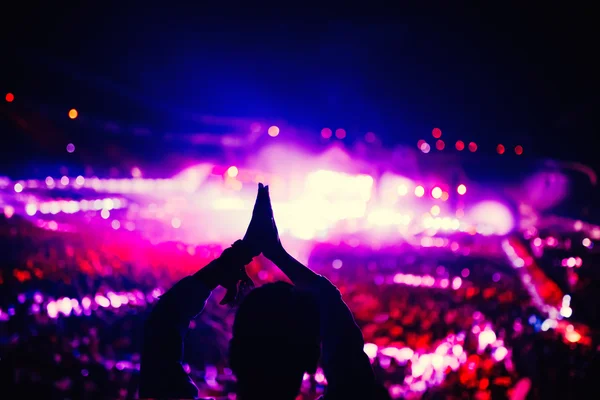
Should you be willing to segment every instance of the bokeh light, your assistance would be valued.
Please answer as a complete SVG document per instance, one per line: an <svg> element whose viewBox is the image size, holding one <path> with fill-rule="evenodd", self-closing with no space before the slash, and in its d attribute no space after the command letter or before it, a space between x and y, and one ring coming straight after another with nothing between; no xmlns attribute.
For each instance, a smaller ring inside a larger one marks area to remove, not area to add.
<svg viewBox="0 0 600 400"><path fill-rule="evenodd" d="M498 154L500 154L500 155L504 154L505 150L505 149L504 145L500 144L498 144L496 149Z"/></svg>
<svg viewBox="0 0 600 400"><path fill-rule="evenodd" d="M431 194L434 199L438 199L441 198L442 194L442 189L439 187L434 187L432 190Z"/></svg>
<svg viewBox="0 0 600 400"><path fill-rule="evenodd" d="M445 147L445 143L442 139L436 141L436 146L437 150L442 151Z"/></svg>
<svg viewBox="0 0 600 400"><path fill-rule="evenodd" d="M68 113L69 118L72 119L76 119L78 116L78 111L75 109L71 109Z"/></svg>
<svg viewBox="0 0 600 400"><path fill-rule="evenodd" d="M417 197L421 197L424 196L425 192L425 191L424 187L419 185L419 186L416 187L414 192Z"/></svg>
<svg viewBox="0 0 600 400"><path fill-rule="evenodd" d="M476 152L478 147L476 143L474 142L470 142L468 146L469 150L469 151L474 152Z"/></svg>
<svg viewBox="0 0 600 400"><path fill-rule="evenodd" d="M335 134L336 138L340 139L340 140L345 138L346 136L346 131L344 129L340 128L338 128L337 130L336 128Z"/></svg>
<svg viewBox="0 0 600 400"><path fill-rule="evenodd" d="M441 129L437 128L434 128L432 131L432 136L437 139L438 139L442 136L442 132Z"/></svg>
<svg viewBox="0 0 600 400"><path fill-rule="evenodd" d="M67 143L66 149L68 153L73 153L75 151L75 147L73 143L69 143L68 145Z"/></svg>
<svg viewBox="0 0 600 400"><path fill-rule="evenodd" d="M455 145L455 148L459 151L460 151L464 150L465 146L463 141L459 140L458 140Z"/></svg>
<svg viewBox="0 0 600 400"><path fill-rule="evenodd" d="M280 131L279 127L275 126L272 126L268 128L268 135L272 137L276 137L279 135Z"/></svg>
<svg viewBox="0 0 600 400"><path fill-rule="evenodd" d="M332 130L329 128L323 128L321 131L321 135L324 139L328 139L332 137Z"/></svg>
<svg viewBox="0 0 600 400"><path fill-rule="evenodd" d="M238 168L235 166L230 166L227 171L227 175L232 178L238 177L237 176L239 172Z"/></svg>
<svg viewBox="0 0 600 400"><path fill-rule="evenodd" d="M10 103L14 101L14 95L10 92L6 94L5 99L6 101Z"/></svg>
<svg viewBox="0 0 600 400"><path fill-rule="evenodd" d="M523 153L523 147L521 145L517 145L515 148L515 154L518 155L522 155Z"/></svg>
<svg viewBox="0 0 600 400"><path fill-rule="evenodd" d="M466 186L463 184L459 184L457 188L457 192L459 195L463 195L466 194L467 190Z"/></svg>
<svg viewBox="0 0 600 400"><path fill-rule="evenodd" d="M420 147L420 150L424 153L426 154L430 152L431 148L429 144L425 142L423 142Z"/></svg>

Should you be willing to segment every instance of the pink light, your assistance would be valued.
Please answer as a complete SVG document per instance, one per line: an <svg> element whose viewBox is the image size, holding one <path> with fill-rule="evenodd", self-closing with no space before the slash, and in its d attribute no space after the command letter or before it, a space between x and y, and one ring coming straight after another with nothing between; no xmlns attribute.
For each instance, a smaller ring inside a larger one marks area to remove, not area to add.
<svg viewBox="0 0 600 400"><path fill-rule="evenodd" d="M279 127L275 126L272 126L268 128L268 135L272 137L276 137L279 135L280 131Z"/></svg>

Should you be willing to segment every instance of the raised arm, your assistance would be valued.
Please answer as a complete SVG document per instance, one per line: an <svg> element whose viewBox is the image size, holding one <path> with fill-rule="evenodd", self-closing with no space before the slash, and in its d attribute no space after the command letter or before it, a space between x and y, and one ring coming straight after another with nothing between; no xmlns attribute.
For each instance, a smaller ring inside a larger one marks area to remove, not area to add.
<svg viewBox="0 0 600 400"><path fill-rule="evenodd" d="M265 242L263 246L263 254L273 262L298 287L313 293L318 302L320 317L320 323L322 346L322 361L324 372L328 382L326 399L372 398L376 387L374 374L368 357L364 352L364 342L361 330L357 325L351 312L342 299L340 292L330 281L314 272L287 253L279 240L275 223L272 214L265 235ZM270 200L267 204L271 209Z"/></svg>
<svg viewBox="0 0 600 400"><path fill-rule="evenodd" d="M242 241L238 241L231 247L227 249L216 259L193 275L182 279L161 297L152 311L145 325L141 365L140 398L155 398L192 399L198 397L198 389L183 368L182 364L184 341L190 321L198 316L202 312L211 293L217 286L226 282L223 272L236 269L242 271L244 266L251 260L252 256Z"/></svg>
<svg viewBox="0 0 600 400"><path fill-rule="evenodd" d="M140 398L159 398L182 399L196 398L199 390L182 367L184 340L190 321L201 313L212 291L220 285L227 289L227 294L220 304L230 304L236 300L239 288L251 286L252 282L246 274L244 266L248 264L252 258L260 253L258 242L259 238L256 214L259 196L258 195L252 218L244 239L236 242L216 259L193 275L182 279L161 297L150 314L145 326L141 365ZM262 183L259 187L259 194L264 190Z"/></svg>

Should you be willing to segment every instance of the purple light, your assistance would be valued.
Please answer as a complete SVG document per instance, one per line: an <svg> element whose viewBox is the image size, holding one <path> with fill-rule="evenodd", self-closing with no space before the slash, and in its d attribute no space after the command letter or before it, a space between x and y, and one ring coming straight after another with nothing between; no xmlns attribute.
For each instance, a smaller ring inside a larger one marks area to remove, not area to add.
<svg viewBox="0 0 600 400"><path fill-rule="evenodd" d="M66 149L68 153L73 153L75 150L75 145L71 143L69 143L68 145L67 143Z"/></svg>

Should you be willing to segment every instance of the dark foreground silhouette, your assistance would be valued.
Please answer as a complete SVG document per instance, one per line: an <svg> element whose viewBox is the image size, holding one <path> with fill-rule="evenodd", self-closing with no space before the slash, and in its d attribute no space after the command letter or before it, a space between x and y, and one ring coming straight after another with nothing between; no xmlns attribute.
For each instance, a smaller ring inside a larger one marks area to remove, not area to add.
<svg viewBox="0 0 600 400"><path fill-rule="evenodd" d="M288 254L281 244L274 221L267 187L260 184L251 222L245 236L223 252L219 257L193 275L182 279L161 297L147 321L141 367L140 398L181 399L198 398L198 389L182 367L184 340L189 323L201 313L212 291L219 285L229 289L221 304L234 304L241 295L253 287L245 272L245 267L253 257L261 253L277 265L294 285L283 282L268 284L253 290L242 300L236 315L230 347L230 365L237 378L237 395L240 400L263 399L292 400L297 398L305 371L314 374L319 358L328 383L325 399L388 399L385 389L376 384L370 362L363 350L364 344L362 333L336 287L326 278L315 273Z"/></svg>

